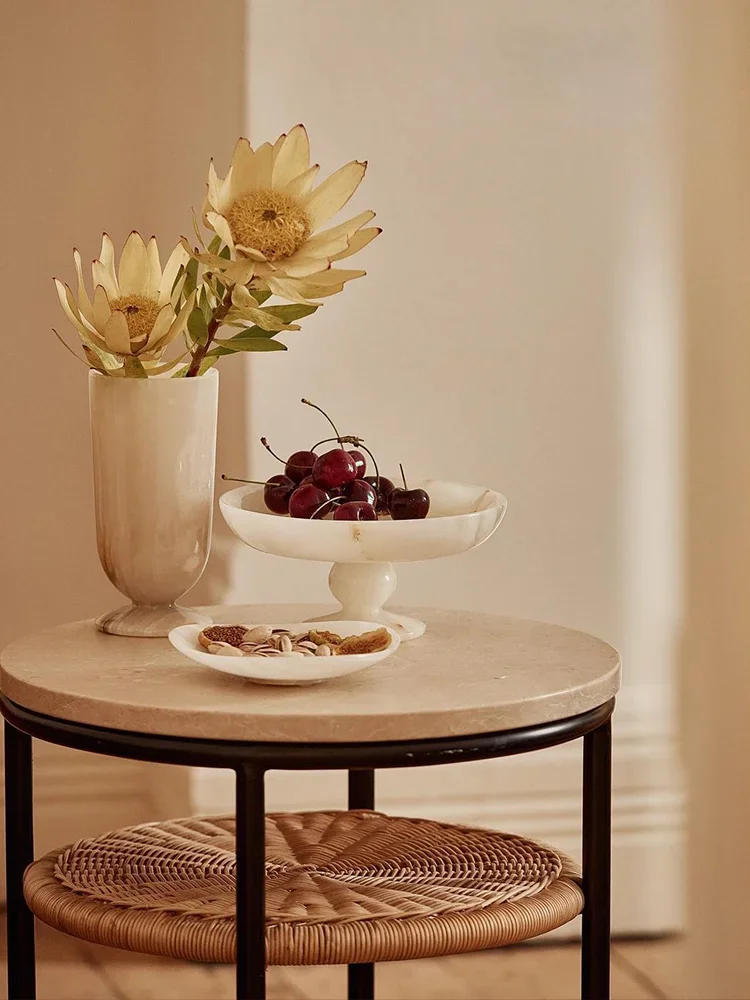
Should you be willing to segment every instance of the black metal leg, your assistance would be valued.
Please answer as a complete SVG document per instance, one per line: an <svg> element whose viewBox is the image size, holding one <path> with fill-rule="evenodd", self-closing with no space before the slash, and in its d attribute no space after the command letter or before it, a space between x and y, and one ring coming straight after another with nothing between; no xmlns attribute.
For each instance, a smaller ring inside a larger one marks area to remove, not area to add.
<svg viewBox="0 0 750 1000"><path fill-rule="evenodd" d="M23 877L25 869L33 860L33 803L32 744L31 737L5 722L5 795L7 914L7 960L9 1000L33 1000L36 996L34 918L25 901L23 893Z"/></svg>
<svg viewBox="0 0 750 1000"><path fill-rule="evenodd" d="M584 736L583 797L583 889L585 901L583 913L581 1000L610 1000L610 930L611 910L610 889L611 867L611 722L609 718L605 723Z"/></svg>
<svg viewBox="0 0 750 1000"><path fill-rule="evenodd" d="M370 769L348 771L348 809L373 809L375 796L375 771ZM348 965L348 1000L373 1000L374 994L374 966L371 962Z"/></svg>
<svg viewBox="0 0 750 1000"><path fill-rule="evenodd" d="M265 1000L266 947L265 942L265 833L264 770L260 767L243 763L236 771L236 826L237 884L236 917L237 943L237 1000Z"/></svg>
<svg viewBox="0 0 750 1000"><path fill-rule="evenodd" d="M375 787L375 772L371 769L363 769L359 770L349 770L348 775L348 806L349 810L358 809L374 809Z"/></svg>

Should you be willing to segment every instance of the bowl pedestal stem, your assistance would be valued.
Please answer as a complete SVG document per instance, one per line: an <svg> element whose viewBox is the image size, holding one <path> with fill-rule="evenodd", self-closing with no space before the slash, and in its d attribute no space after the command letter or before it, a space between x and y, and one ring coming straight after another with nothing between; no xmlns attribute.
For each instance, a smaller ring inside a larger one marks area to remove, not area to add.
<svg viewBox="0 0 750 1000"><path fill-rule="evenodd" d="M425 633L426 624L417 619L384 610L383 606L396 590L397 577L393 565L388 562L371 562L367 563L334 563L329 574L329 586L333 595L341 604L340 611L323 615L309 621L370 621L393 628L399 635L402 641L417 638Z"/></svg>

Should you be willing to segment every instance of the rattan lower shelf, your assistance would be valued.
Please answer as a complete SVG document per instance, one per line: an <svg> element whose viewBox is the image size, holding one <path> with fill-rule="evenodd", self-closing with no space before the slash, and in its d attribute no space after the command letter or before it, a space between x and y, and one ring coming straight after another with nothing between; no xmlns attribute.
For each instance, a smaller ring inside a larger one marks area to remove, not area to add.
<svg viewBox="0 0 750 1000"><path fill-rule="evenodd" d="M583 907L579 867L562 853L524 838L490 831L364 811L269 814L266 819L266 898L268 963L274 965L367 963L470 952L520 942L562 925L578 915ZM48 854L27 868L23 888L30 907L39 919L75 937L132 951L206 962L236 961L234 817L177 820L124 828Z"/></svg>

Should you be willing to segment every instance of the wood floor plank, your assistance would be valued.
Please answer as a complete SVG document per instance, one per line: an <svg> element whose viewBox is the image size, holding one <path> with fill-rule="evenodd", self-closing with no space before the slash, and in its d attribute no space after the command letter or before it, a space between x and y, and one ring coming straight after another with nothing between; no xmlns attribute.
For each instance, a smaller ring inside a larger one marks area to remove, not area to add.
<svg viewBox="0 0 750 1000"><path fill-rule="evenodd" d="M687 993L688 957L689 942L684 936L665 939L638 940L617 942L615 952L617 957L622 959L656 986L659 996L671 1000L683 1000Z"/></svg>

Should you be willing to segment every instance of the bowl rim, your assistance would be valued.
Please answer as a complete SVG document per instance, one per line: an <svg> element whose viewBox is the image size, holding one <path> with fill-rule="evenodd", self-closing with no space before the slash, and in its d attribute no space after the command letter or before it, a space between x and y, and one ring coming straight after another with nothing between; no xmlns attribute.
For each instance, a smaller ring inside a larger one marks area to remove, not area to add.
<svg viewBox="0 0 750 1000"><path fill-rule="evenodd" d="M245 485L233 488L220 495L219 500L220 507L228 507L250 517L270 517L292 523L309 524L313 523L332 525L341 530L349 531L355 522L358 528L373 530L375 525L407 524L412 527L429 522L463 520L482 517L490 510L501 510L504 517L508 504L507 497L498 491L470 483L452 480L433 479L422 479L418 482L442 482L453 483L460 486L473 488L493 498L493 503L481 510L469 511L458 514L450 514L405 521L395 521L388 519L358 522L317 519L313 521L309 519L293 518L268 511L247 510L240 505L243 498L253 493L259 493L264 488L259 485Z"/></svg>

